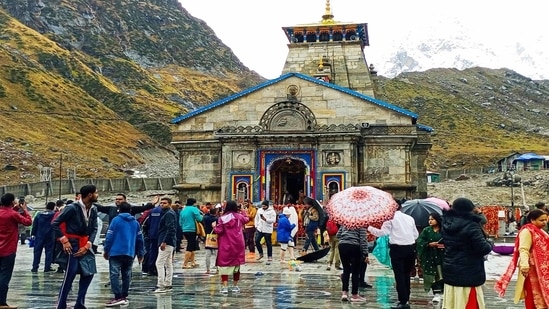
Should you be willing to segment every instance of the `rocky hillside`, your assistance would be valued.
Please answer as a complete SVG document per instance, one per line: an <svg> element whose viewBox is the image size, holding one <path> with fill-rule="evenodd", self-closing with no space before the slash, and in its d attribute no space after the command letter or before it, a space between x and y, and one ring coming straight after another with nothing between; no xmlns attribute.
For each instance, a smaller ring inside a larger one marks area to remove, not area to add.
<svg viewBox="0 0 549 309"><path fill-rule="evenodd" d="M377 97L420 114L419 123L434 127L433 146L427 168L433 170L479 166L488 166L512 152L535 152L541 155L549 155L549 89L547 81L535 81L506 69L494 70L482 68L473 68L464 70L446 69L434 69L418 73L404 73L392 79L378 77L377 90Z"/></svg>
<svg viewBox="0 0 549 309"><path fill-rule="evenodd" d="M119 177L136 167L148 175L155 176L155 170L172 172L177 171L175 153L169 147L173 128L169 121L182 113L262 82L263 78L244 66L203 21L190 16L177 0L53 1L0 0L0 109L0 184L38 181L40 166L54 167L53 177L59 177L59 166L62 159L62 175L66 175L65 168L77 170L77 177ZM531 151L549 155L548 139L549 81L532 81L509 70L491 70L476 68L462 71L442 69L403 74L391 79L378 77L376 84L377 95L381 99L414 111L420 115L419 122L434 128L433 147L428 163L431 170L491 164L502 156L514 151ZM170 162L167 167L155 161Z"/></svg>
<svg viewBox="0 0 549 309"><path fill-rule="evenodd" d="M115 177L124 175L126 169L148 162L142 151L158 151L161 156L171 152L164 148L171 140L171 119L192 109L256 84L264 79L244 66L205 23L189 15L177 1L52 1L0 0L0 106L4 112L0 116L0 168L5 168L0 175L0 183L13 183L38 180L38 166L51 166L56 170L62 153L64 157L64 167L77 169L78 177Z"/></svg>

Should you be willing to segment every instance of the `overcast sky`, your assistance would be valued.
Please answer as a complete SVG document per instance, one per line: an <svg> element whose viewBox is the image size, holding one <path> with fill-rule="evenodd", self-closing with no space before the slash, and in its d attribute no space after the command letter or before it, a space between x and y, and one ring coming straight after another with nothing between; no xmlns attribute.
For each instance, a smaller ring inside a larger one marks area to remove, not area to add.
<svg viewBox="0 0 549 309"><path fill-rule="evenodd" d="M410 33L422 37L439 36L462 31L467 35L481 40L484 44L504 48L502 43L517 40L526 44L539 40L541 36L545 37L549 24L546 11L540 7L542 1L528 0L522 1L462 0L464 1L396 0L369 1L365 0L330 0L335 21L347 22L368 23L370 42L370 46L364 50L369 63L373 63L404 37L409 37ZM190 14L205 21L225 44L230 47L239 59L249 68L270 79L278 77L282 70L288 51L286 37L281 27L320 21L325 9L326 0L278 0L274 1L260 0L179 0Z"/></svg>

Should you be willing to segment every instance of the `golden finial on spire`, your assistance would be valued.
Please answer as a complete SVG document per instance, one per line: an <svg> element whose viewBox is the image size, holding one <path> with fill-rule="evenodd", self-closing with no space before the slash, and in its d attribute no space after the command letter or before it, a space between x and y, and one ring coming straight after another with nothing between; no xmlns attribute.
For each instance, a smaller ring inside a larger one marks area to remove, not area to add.
<svg viewBox="0 0 549 309"><path fill-rule="evenodd" d="M334 14L333 16L332 11L330 5L330 0L326 0L325 11L324 16L323 14L321 23L324 24L334 24L335 22L333 18L334 18Z"/></svg>
<svg viewBox="0 0 549 309"><path fill-rule="evenodd" d="M324 69L323 63L323 59L322 56L320 56L318 64L318 69L319 71L323 71Z"/></svg>

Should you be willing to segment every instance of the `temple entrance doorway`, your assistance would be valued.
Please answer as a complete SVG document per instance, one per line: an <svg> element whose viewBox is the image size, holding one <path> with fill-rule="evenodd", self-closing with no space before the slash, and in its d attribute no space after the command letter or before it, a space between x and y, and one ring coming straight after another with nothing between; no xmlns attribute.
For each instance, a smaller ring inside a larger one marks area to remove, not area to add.
<svg viewBox="0 0 549 309"><path fill-rule="evenodd" d="M270 186L271 200L276 204L281 204L285 202L284 199L291 198L293 204L295 203L299 196L299 191L304 189L306 184L305 174L306 176L306 167L304 162L297 159L288 158L282 159L273 162L270 172L270 177L271 181Z"/></svg>

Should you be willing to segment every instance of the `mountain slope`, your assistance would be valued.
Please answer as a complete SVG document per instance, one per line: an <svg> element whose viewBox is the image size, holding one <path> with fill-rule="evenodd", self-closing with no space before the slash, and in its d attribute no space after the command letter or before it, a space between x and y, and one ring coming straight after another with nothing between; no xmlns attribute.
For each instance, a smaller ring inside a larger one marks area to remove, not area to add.
<svg viewBox="0 0 549 309"><path fill-rule="evenodd" d="M434 69L419 73L403 73L392 79L378 78L378 98L395 104L420 114L419 122L434 128L433 145L428 168L432 169L457 167L488 166L511 152L536 152L540 154L549 154L549 101L549 89L546 83L537 82L506 69L496 70L481 68L471 68L460 71L456 69Z"/></svg>

